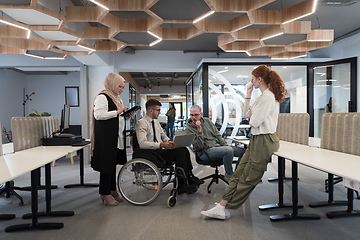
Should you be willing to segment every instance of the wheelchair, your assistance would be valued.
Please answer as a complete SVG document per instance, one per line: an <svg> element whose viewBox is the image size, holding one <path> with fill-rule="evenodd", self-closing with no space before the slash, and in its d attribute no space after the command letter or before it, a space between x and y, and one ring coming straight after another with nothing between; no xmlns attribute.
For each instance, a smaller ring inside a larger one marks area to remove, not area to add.
<svg viewBox="0 0 360 240"><path fill-rule="evenodd" d="M140 149L136 137L135 131L131 130L128 130L132 136L133 150L133 159L124 164L120 170L117 177L117 186L119 191L125 200L135 205L147 205L155 201L160 194L162 189L169 184L173 183L173 187L167 200L167 207L174 207L176 204L178 192L179 180L185 181L184 185L188 184L184 170L178 167L175 168L173 163L169 165L165 164L165 160L158 154L155 151L147 149Z"/></svg>

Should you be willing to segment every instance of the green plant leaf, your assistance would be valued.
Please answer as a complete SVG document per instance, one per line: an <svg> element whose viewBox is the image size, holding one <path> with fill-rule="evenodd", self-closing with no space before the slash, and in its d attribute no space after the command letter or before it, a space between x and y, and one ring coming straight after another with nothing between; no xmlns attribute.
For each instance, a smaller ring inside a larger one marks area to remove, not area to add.
<svg viewBox="0 0 360 240"><path fill-rule="evenodd" d="M39 112L37 110L31 109L35 112L36 116L40 116Z"/></svg>
<svg viewBox="0 0 360 240"><path fill-rule="evenodd" d="M40 114L42 115L40 116L51 116L51 113L46 112L44 112Z"/></svg>

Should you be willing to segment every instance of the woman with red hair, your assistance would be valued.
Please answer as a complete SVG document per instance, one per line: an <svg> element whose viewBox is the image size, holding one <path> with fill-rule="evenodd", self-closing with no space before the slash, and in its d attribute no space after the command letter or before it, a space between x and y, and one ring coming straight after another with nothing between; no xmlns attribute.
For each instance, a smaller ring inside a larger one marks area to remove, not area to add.
<svg viewBox="0 0 360 240"><path fill-rule="evenodd" d="M220 219L230 218L230 214L229 209L237 209L243 204L255 187L260 181L267 168L267 164L271 159L271 155L279 149L279 140L275 134L277 125L279 109L279 105L285 98L287 91L282 80L277 72L273 71L265 65L261 65L252 71L252 75L251 86L247 88L247 92L244 105L243 112L245 118L250 118L250 122L252 134L246 151L241 159L239 164L228 187L225 191L220 202L214 207L206 211L202 211L201 214L208 217ZM260 89L261 94L250 107L250 101L253 88Z"/></svg>

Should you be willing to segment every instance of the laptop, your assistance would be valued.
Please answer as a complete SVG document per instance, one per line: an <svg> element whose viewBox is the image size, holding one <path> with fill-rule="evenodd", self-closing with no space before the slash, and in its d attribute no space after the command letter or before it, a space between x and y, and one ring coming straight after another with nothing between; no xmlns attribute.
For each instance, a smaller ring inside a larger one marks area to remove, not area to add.
<svg viewBox="0 0 360 240"><path fill-rule="evenodd" d="M176 148L184 147L189 146L191 145L195 136L195 134L187 134L185 135L176 135L174 139L174 141L176 144Z"/></svg>

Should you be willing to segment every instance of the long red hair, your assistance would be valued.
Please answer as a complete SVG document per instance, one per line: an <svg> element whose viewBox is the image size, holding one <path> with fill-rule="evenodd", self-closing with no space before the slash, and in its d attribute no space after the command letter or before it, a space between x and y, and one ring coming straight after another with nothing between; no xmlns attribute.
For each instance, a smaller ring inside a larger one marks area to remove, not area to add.
<svg viewBox="0 0 360 240"><path fill-rule="evenodd" d="M270 68L264 65L261 65L252 71L252 75L256 77L261 77L268 86L270 91L274 94L276 100L280 103L284 101L287 94L287 90L285 88L283 81L276 71L271 70Z"/></svg>

